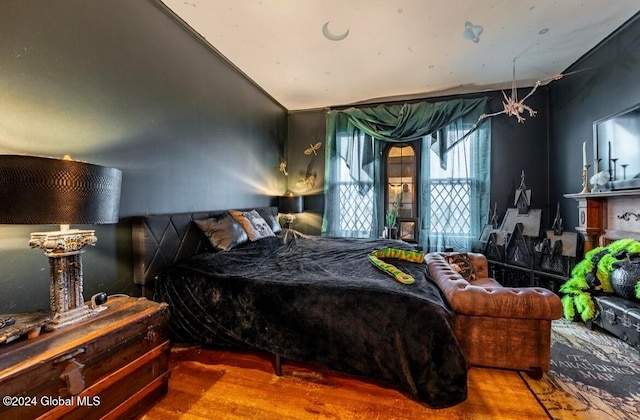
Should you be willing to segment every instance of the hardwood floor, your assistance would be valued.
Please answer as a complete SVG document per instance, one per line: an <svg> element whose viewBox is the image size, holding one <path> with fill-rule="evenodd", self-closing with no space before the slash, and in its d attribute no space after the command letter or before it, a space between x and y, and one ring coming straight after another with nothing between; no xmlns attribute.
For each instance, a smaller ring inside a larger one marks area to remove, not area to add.
<svg viewBox="0 0 640 420"><path fill-rule="evenodd" d="M173 350L170 363L171 375L168 393L141 418L146 420L249 419L440 419L548 419L547 414L529 390L517 372L503 370L474 368L468 372L468 400L452 408L432 410L392 389L320 368L287 361L282 366L282 377L274 375L271 357L261 354L207 350L196 348Z"/></svg>

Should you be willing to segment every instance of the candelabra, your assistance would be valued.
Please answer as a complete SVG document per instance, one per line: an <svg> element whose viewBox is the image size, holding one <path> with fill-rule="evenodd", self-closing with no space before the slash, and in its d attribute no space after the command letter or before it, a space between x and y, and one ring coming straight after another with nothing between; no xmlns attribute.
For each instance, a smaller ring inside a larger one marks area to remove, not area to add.
<svg viewBox="0 0 640 420"><path fill-rule="evenodd" d="M611 181L616 181L617 179L616 167L616 163L618 160L618 158L614 158L610 159L610 161L611 165L610 170L611 173L610 174Z"/></svg>
<svg viewBox="0 0 640 420"><path fill-rule="evenodd" d="M629 164L621 164L621 166L623 169L623 180L626 180L626 169L628 165Z"/></svg>
<svg viewBox="0 0 640 420"><path fill-rule="evenodd" d="M582 177L582 184L583 188L581 192L581 194L585 194L590 193L589 187L588 184L588 169L591 167L588 164L583 166Z"/></svg>

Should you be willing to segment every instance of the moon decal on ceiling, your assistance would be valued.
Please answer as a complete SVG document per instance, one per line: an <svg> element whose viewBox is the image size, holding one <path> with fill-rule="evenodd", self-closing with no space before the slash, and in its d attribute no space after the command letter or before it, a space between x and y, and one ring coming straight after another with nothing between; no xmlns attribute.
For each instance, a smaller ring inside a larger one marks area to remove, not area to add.
<svg viewBox="0 0 640 420"><path fill-rule="evenodd" d="M322 28L322 32L325 38L326 38L333 41L340 41L346 38L349 34L349 30L342 34L337 35L330 32L329 27L328 29L329 22L326 22L323 26Z"/></svg>

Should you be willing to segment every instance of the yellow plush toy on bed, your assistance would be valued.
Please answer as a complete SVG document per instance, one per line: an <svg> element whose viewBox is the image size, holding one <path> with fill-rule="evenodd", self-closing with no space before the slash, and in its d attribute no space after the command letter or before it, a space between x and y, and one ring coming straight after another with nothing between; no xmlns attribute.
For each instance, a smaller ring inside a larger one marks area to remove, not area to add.
<svg viewBox="0 0 640 420"><path fill-rule="evenodd" d="M424 256L422 251L403 250L394 248L382 248L384 249L377 250L368 255L368 259L374 266L393 277L398 281L404 284L412 284L415 280L412 276L403 272L393 265L382 261L381 258L392 258L399 259L411 262L420 263L424 263Z"/></svg>

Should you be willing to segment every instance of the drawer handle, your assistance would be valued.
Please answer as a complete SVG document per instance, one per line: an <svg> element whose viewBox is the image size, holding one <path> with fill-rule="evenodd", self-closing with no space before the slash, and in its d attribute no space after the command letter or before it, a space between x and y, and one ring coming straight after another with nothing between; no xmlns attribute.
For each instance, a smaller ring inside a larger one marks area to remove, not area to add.
<svg viewBox="0 0 640 420"><path fill-rule="evenodd" d="M65 381L66 385L66 393L64 392L65 390L60 390L61 395L76 395L82 392L85 388L85 382L83 372L84 365L79 363L72 359L67 365L63 373L60 378Z"/></svg>

